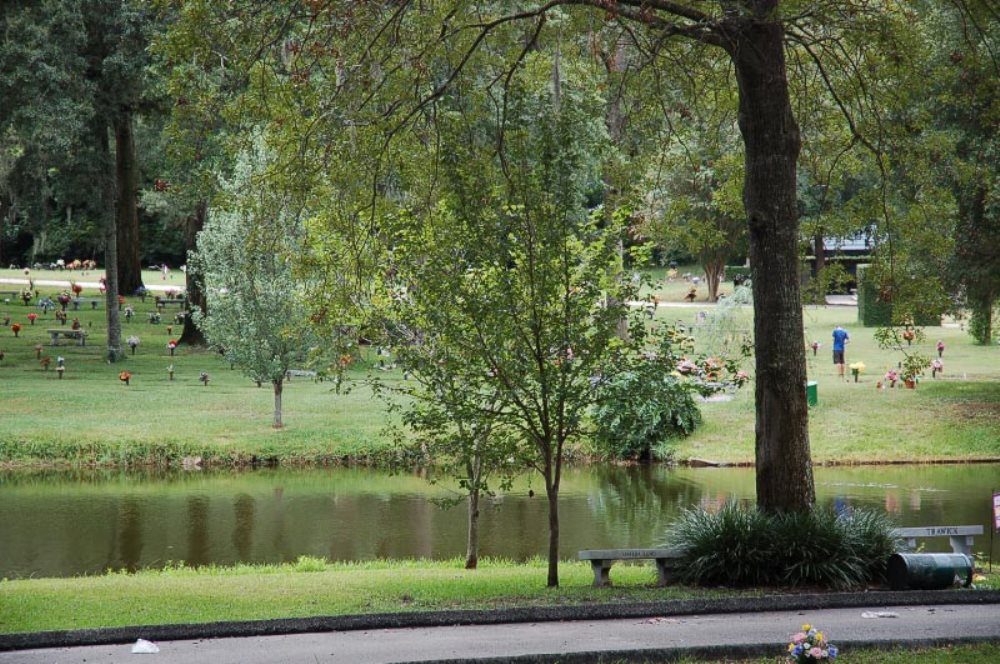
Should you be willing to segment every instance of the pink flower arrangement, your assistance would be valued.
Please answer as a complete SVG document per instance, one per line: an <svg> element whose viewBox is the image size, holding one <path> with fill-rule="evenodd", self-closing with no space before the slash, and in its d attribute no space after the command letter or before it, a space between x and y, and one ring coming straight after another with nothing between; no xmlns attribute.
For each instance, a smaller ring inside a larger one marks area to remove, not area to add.
<svg viewBox="0 0 1000 664"><path fill-rule="evenodd" d="M36 313L32 312L27 315L30 324L33 325L38 316Z"/></svg>
<svg viewBox="0 0 1000 664"><path fill-rule="evenodd" d="M932 376L935 379L938 372L943 372L943 363L941 359L935 359L931 362Z"/></svg>
<svg viewBox="0 0 1000 664"><path fill-rule="evenodd" d="M823 633L806 623L800 632L793 635L791 641L788 645L788 652L787 661L796 664L807 664L827 659L832 660L838 656L838 649L827 641Z"/></svg>
<svg viewBox="0 0 1000 664"><path fill-rule="evenodd" d="M889 387L894 387L898 379L899 379L897 371L891 369L887 371L884 377L886 381L890 384Z"/></svg>
<svg viewBox="0 0 1000 664"><path fill-rule="evenodd" d="M166 346L169 351L171 356L173 356L175 350L178 345L178 340L172 339L168 341Z"/></svg>

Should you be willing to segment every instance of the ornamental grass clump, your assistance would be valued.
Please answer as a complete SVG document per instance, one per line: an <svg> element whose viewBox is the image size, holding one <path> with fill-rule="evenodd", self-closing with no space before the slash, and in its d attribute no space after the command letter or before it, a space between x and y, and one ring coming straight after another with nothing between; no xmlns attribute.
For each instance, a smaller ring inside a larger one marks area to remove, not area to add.
<svg viewBox="0 0 1000 664"><path fill-rule="evenodd" d="M887 558L895 551L894 524L884 513L861 509L839 514L829 509L817 508L810 512L794 512L782 514L763 513L753 507L731 502L715 513L698 508L685 511L670 530L669 544L682 550L684 558L679 567L680 580L694 584L735 586L796 586L811 585L840 589L859 587L883 579Z"/></svg>

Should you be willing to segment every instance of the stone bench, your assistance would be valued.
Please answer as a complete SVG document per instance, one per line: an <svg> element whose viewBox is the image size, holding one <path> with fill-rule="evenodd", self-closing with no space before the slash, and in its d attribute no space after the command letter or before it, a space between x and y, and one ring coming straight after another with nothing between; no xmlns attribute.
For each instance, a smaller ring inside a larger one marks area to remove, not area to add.
<svg viewBox="0 0 1000 664"><path fill-rule="evenodd" d="M187 301L185 298L163 298L157 297L155 300L156 308L161 309L169 304L175 304L181 306L185 306Z"/></svg>
<svg viewBox="0 0 1000 664"><path fill-rule="evenodd" d="M13 290L0 290L0 297L8 296L20 298L21 294L21 291Z"/></svg>
<svg viewBox="0 0 1000 664"><path fill-rule="evenodd" d="M79 346L85 346L85 342L87 334L85 330L81 329L73 330L73 329L58 328L54 329L47 329L48 334L51 336L51 346L59 346L59 337L63 336L70 339L76 339Z"/></svg>
<svg viewBox="0 0 1000 664"><path fill-rule="evenodd" d="M609 576L610 569L614 562L621 560L638 560L651 559L655 561L658 575L657 584L661 586L667 585L670 579L671 572L681 554L678 550L667 548L651 548L647 549L619 549L587 550L579 551L578 559L590 561L594 576L593 587L607 587L612 585Z"/></svg>
<svg viewBox="0 0 1000 664"><path fill-rule="evenodd" d="M70 301L73 306L73 310L78 310L81 304L88 303L92 306L92 310L96 310L101 301L100 299L96 298L75 298Z"/></svg>
<svg viewBox="0 0 1000 664"><path fill-rule="evenodd" d="M894 535L905 541L907 547L912 550L916 548L916 540L921 538L942 537L948 537L953 553L960 553L971 556L975 535L983 535L984 530L982 525L968 525L966 526L944 526L899 528L894 530Z"/></svg>

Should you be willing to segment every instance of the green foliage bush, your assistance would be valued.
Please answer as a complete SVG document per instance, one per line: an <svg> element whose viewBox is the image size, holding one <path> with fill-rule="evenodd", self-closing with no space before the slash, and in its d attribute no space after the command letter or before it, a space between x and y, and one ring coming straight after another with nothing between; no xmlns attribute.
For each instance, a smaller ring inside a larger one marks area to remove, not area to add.
<svg viewBox="0 0 1000 664"><path fill-rule="evenodd" d="M679 576L685 582L704 585L749 586L790 586L813 585L838 589L859 587L883 579L887 559L897 548L892 531L895 525L887 515L878 511L859 510L838 514L828 508L802 513L770 514L730 501L717 514L698 508L685 511L671 529L669 542L684 551L684 558L679 567Z"/></svg>
<svg viewBox="0 0 1000 664"><path fill-rule="evenodd" d="M654 449L672 438L689 435L703 421L689 386L670 374L665 373L659 365L650 362L616 374L603 387L600 401L593 414L596 430L596 440L603 451L615 458L649 459Z"/></svg>
<svg viewBox="0 0 1000 664"><path fill-rule="evenodd" d="M825 304L827 294L841 291L852 278L841 262L829 262L802 288L801 298L803 303L820 304Z"/></svg>

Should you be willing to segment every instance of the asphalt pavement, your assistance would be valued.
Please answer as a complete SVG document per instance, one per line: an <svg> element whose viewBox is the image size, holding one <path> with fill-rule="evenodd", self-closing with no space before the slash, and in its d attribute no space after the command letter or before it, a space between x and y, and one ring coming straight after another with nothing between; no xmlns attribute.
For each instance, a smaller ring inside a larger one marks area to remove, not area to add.
<svg viewBox="0 0 1000 664"><path fill-rule="evenodd" d="M715 656L782 655L791 636L804 622L816 625L843 654L860 647L891 644L914 645L977 641L1000 641L1000 604L885 606L874 605L865 607L698 615L635 617L618 619L356 630L232 638L206 638L157 642L159 653L139 655L131 652L132 644L38 649L0 653L2 664L107 664L148 662L231 664L261 664L274 662L367 664L411 662L536 662L665 661L683 653Z"/></svg>

